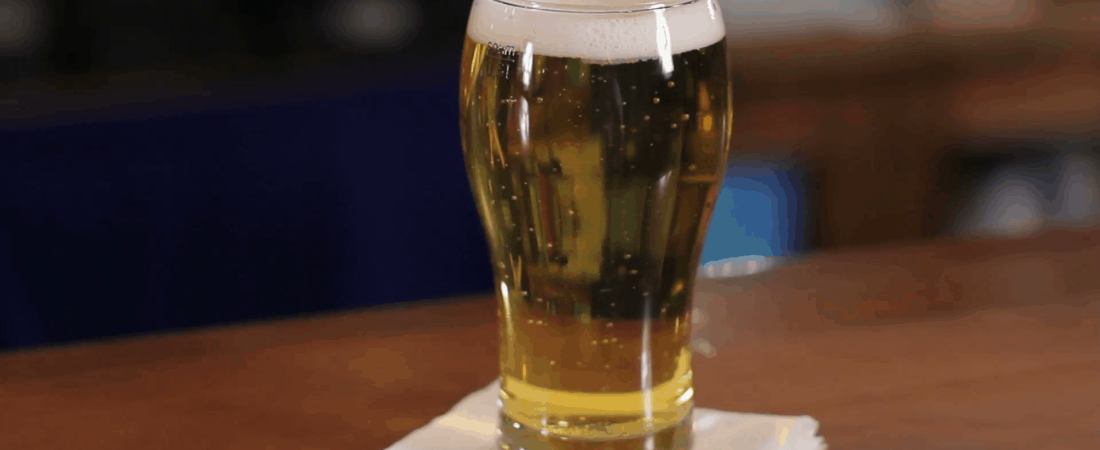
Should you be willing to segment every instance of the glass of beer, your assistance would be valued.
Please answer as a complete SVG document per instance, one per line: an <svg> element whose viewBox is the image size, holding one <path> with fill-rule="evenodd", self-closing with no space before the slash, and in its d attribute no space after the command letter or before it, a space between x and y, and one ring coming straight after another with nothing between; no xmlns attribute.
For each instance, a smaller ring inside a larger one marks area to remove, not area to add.
<svg viewBox="0 0 1100 450"><path fill-rule="evenodd" d="M730 81L726 61L725 30L717 0L650 2L631 0L551 0L547 3L524 0L475 0L469 19L461 77L461 127L466 167L492 255L500 321L501 414L499 447L506 450L575 449L688 449L691 440L693 396L690 339L692 289L706 230L724 171L732 118Z"/></svg>

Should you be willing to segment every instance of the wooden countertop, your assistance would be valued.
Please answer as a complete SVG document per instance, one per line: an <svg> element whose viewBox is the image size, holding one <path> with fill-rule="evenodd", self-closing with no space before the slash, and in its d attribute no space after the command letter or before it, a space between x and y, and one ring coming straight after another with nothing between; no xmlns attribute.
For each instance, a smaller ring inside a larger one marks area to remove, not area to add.
<svg viewBox="0 0 1100 450"><path fill-rule="evenodd" d="M699 281L696 300L704 318L697 335L715 347L695 362L699 406L781 414L811 414L821 422L823 436L836 449L1078 449L1100 447L1100 232L1051 232L1027 240L964 242L947 240L817 255L790 266L748 278ZM204 449L380 449L446 410L463 395L490 382L496 375L495 308L491 297L475 297L52 348L0 354L0 449Z"/></svg>

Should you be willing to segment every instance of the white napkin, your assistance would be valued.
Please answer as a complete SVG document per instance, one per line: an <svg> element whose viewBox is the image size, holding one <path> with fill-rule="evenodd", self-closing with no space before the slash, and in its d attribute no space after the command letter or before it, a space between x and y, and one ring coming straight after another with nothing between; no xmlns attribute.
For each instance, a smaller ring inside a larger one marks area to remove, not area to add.
<svg viewBox="0 0 1100 450"><path fill-rule="evenodd" d="M818 422L810 416L781 416L728 412L702 408L696 408L694 412L695 423L694 440L694 450L715 449L748 450L823 450L827 448L823 438L816 436ZM495 382L469 395L459 402L453 409L394 444L387 450L495 450L495 441L498 418L497 399L499 383Z"/></svg>

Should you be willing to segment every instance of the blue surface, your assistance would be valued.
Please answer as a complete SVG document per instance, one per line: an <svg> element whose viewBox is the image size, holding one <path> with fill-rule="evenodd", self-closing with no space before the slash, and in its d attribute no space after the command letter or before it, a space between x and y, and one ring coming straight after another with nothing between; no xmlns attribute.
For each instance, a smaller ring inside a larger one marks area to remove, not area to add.
<svg viewBox="0 0 1100 450"><path fill-rule="evenodd" d="M701 258L703 263L747 256L791 256L807 250L809 243L809 204L810 193L803 181L805 176L795 165L780 161L733 161L727 171L725 180L717 201Z"/></svg>
<svg viewBox="0 0 1100 450"><path fill-rule="evenodd" d="M463 168L457 117L457 78L426 85L419 80L349 97L315 101L0 133L0 346L24 346L331 309L455 295L490 289L491 275L484 239Z"/></svg>

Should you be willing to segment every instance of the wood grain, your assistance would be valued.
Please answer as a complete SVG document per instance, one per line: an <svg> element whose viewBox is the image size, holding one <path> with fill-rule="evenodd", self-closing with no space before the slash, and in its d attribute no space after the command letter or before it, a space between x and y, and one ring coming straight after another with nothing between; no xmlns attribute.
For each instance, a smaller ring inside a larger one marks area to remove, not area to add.
<svg viewBox="0 0 1100 450"><path fill-rule="evenodd" d="M813 256L788 267L746 278L700 281L695 297L704 319L697 334L715 345L716 356L695 359L698 405L732 410L815 416L833 449L1083 449L1100 447L1100 331L1100 232L1053 232L1027 240L962 242L944 240L901 247L864 249ZM463 395L491 381L496 375L496 318L493 298L479 296L369 310L10 353L0 356L0 448L9 449L215 449L345 449L382 448L446 410Z"/></svg>

